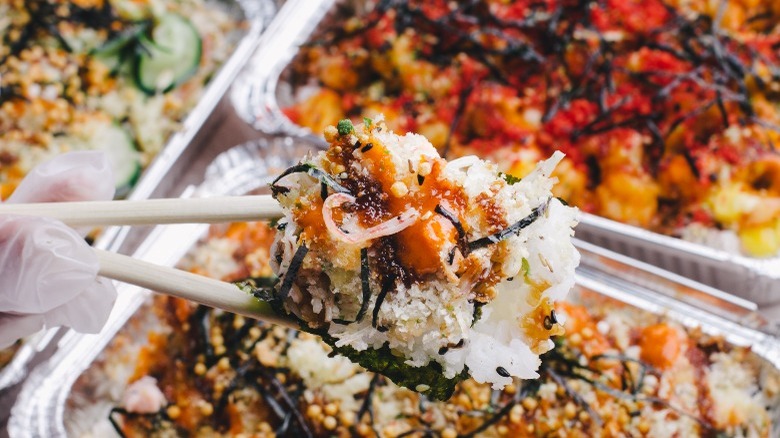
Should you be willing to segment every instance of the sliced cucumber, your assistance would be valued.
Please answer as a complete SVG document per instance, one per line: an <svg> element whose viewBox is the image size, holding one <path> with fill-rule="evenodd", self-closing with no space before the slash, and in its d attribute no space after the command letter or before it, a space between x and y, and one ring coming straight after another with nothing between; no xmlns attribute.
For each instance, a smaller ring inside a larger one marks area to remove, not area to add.
<svg viewBox="0 0 780 438"><path fill-rule="evenodd" d="M116 197L122 197L127 194L137 181L141 173L142 168L141 163L141 154L137 149L133 140L129 134L118 124L114 123L104 125L93 134L92 143L95 148L104 151L107 155L109 160L112 165L115 179Z"/></svg>
<svg viewBox="0 0 780 438"><path fill-rule="evenodd" d="M107 41L101 46L91 51L90 54L96 59L102 62L110 69L112 73L117 73L124 62L134 51L134 47L138 40L146 31L150 27L150 22L146 21L137 24L118 34L111 39Z"/></svg>
<svg viewBox="0 0 780 438"><path fill-rule="evenodd" d="M197 31L189 20L179 15L173 14L167 14L162 16L152 30L151 41L142 39L141 43L143 47L138 52L135 68L135 77L138 87L150 95L169 91L192 76L200 63L202 47L202 41Z"/></svg>

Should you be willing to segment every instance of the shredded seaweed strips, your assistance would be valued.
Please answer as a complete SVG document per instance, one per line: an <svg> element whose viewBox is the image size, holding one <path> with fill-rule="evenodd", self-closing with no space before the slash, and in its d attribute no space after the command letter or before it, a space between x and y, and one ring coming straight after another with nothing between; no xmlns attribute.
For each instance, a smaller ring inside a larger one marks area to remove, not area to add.
<svg viewBox="0 0 780 438"><path fill-rule="evenodd" d="M549 337L563 330L551 310L555 302L564 298L573 283L573 271L580 258L570 241L576 213L552 196L550 174L564 154L555 154L522 180L506 178L494 164L470 156L447 162L423 136L412 134L398 135L389 130L381 116L357 124L345 119L324 131L329 148L284 171L269 185L283 212L270 253L275 280L248 279L239 286L270 305L277 312L295 320L301 330L318 336L336 353L405 387L436 400L448 400L459 382L469 377L499 389L518 379L538 378L539 356L553 347ZM539 321L540 331L521 321Z"/></svg>

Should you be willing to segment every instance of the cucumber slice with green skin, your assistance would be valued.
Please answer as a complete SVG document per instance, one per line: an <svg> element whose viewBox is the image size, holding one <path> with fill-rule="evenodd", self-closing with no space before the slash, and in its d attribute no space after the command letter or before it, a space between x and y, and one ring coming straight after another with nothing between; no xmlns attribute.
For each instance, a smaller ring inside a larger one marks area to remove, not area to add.
<svg viewBox="0 0 780 438"><path fill-rule="evenodd" d="M102 62L114 73L118 72L121 66L133 53L133 48L137 43L138 39L146 32L150 25L149 20L138 24L118 34L111 39L107 41L101 46L91 51L90 55Z"/></svg>
<svg viewBox="0 0 780 438"><path fill-rule="evenodd" d="M137 86L149 95L168 92L186 80L194 74L200 62L202 49L202 41L197 31L189 20L176 14L167 14L162 16L152 30L151 41L141 39L142 48L138 50L135 68L135 78Z"/></svg>
<svg viewBox="0 0 780 438"><path fill-rule="evenodd" d="M113 123L104 125L96 131L92 138L92 143L96 149L104 151L107 155L108 159L112 166L115 179L116 196L121 197L125 196L135 184L140 176L142 168L141 163L141 154L137 149L131 136L118 123Z"/></svg>

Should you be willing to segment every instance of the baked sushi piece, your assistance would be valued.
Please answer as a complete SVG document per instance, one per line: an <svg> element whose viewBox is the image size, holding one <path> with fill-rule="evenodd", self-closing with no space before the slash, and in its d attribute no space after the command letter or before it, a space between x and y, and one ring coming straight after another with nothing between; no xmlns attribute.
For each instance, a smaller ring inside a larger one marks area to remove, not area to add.
<svg viewBox="0 0 780 438"><path fill-rule="evenodd" d="M330 148L285 171L272 185L273 194L284 210L272 251L272 269L279 279L267 299L274 301L281 311L296 317L304 329L321 335L335 350L368 368L385 374L397 383L436 398L448 398L456 382L468 376L499 389L512 383L513 378L529 379L538 378L539 356L554 347L550 337L564 333L553 305L564 298L572 286L579 256L571 241L577 213L550 194L555 180L549 176L564 154L557 152L521 181L500 173L494 164L469 156L446 162L423 136L414 134L400 136L389 131L383 121L366 119L358 127L345 119L324 132Z"/></svg>

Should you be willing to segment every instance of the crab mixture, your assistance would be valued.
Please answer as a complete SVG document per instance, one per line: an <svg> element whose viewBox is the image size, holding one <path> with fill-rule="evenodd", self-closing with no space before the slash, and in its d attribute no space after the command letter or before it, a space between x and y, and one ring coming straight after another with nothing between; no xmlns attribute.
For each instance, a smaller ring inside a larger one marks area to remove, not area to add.
<svg viewBox="0 0 780 438"><path fill-rule="evenodd" d="M282 102L294 102L283 109L290 120L317 133L341 119L384 114L389 127L398 133L415 132L425 135L446 159L472 153L500 164L500 170L519 177L527 175L538 161L561 149L567 156L554 172L560 181L553 193L584 211L651 230L755 256L775 256L780 248L780 162L775 148L780 138L780 49L780 6L770 1L618 1L522 1L482 0L466 2L389 0L373 2L340 2L301 51L283 77L292 89Z"/></svg>
<svg viewBox="0 0 780 438"><path fill-rule="evenodd" d="M554 348L542 356L538 379L516 380L499 390L471 378L459 383L452 397L443 403L402 387L333 353L333 349L311 334L272 326L177 299L157 296L152 306L134 316L97 361L76 382L64 415L70 436L110 436L114 429L123 436L376 437L665 437L722 436L771 438L777 431L771 422L777 417L780 398L780 373L745 347L736 347L719 338L577 287L566 304L556 305L556 319L564 323L566 335L554 337ZM183 268L230 281L249 276L268 276L274 230L258 222L217 229L184 260ZM150 315L156 315L156 323L144 326Z"/></svg>

